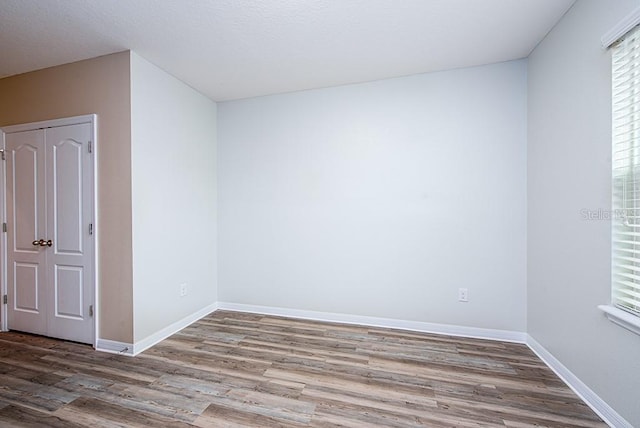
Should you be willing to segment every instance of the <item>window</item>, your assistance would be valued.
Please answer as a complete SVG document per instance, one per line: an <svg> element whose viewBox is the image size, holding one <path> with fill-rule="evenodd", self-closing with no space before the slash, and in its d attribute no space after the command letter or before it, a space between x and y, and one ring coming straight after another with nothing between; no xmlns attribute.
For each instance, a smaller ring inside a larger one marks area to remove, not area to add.
<svg viewBox="0 0 640 428"><path fill-rule="evenodd" d="M613 171L613 231L612 301L615 306L640 316L640 29L636 28L613 48L612 75L612 102L613 152L612 165Z"/></svg>
<svg viewBox="0 0 640 428"><path fill-rule="evenodd" d="M628 312L617 316L640 327L640 99L640 28L636 27L612 48L612 184L613 207L612 226L612 307ZM612 311L604 310L611 316Z"/></svg>

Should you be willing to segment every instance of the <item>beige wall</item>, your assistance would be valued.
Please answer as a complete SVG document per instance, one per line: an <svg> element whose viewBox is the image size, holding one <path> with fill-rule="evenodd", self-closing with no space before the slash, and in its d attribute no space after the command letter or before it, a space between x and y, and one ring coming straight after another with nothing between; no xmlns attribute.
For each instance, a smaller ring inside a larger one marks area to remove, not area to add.
<svg viewBox="0 0 640 428"><path fill-rule="evenodd" d="M110 55L6 78L0 80L0 126L4 126L95 113L98 117L98 193L99 279L100 283L99 302L99 338L131 343L133 338L132 264L131 146L130 91L130 58L129 51Z"/></svg>

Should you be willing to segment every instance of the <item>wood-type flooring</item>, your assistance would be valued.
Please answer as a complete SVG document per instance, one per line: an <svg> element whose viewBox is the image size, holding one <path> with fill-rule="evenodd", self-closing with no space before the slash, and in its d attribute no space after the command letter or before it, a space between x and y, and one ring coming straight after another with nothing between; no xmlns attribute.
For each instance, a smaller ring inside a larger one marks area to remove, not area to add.
<svg viewBox="0 0 640 428"><path fill-rule="evenodd" d="M289 427L374 427L601 427L606 426L544 363L522 344L453 337L389 329L328 323L218 310L135 357L96 352L88 346L14 332L0 333L0 426L79 427Z"/></svg>

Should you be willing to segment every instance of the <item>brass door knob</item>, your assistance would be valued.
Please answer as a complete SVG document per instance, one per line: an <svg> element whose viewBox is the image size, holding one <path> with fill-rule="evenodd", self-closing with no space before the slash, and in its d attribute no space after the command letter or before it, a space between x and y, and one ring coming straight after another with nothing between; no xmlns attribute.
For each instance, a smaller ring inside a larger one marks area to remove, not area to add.
<svg viewBox="0 0 640 428"><path fill-rule="evenodd" d="M35 240L31 243L35 246L42 246L42 247L46 246L51 247L52 245L52 240L48 240L46 241L43 239L39 239L41 240Z"/></svg>

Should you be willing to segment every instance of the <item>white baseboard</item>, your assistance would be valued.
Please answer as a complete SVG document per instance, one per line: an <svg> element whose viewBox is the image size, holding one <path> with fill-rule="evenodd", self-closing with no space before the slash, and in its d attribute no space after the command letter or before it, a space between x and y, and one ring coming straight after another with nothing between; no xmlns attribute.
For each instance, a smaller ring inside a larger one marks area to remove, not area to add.
<svg viewBox="0 0 640 428"><path fill-rule="evenodd" d="M610 426L616 428L633 428L633 426L622 417L593 391L539 343L529 335L527 335L527 344L532 351L550 368L599 416Z"/></svg>
<svg viewBox="0 0 640 428"><path fill-rule="evenodd" d="M104 339L98 339L95 349L98 351L122 355L133 356L133 352L134 346L130 343L115 341Z"/></svg>
<svg viewBox="0 0 640 428"><path fill-rule="evenodd" d="M215 311L219 307L215 302L194 313L184 318L141 340L134 343L133 348L133 354L134 356L140 353L179 331L205 316Z"/></svg>
<svg viewBox="0 0 640 428"><path fill-rule="evenodd" d="M103 339L98 339L96 349L98 351L122 355L134 356L140 353L179 331L205 316L213 312L217 309L217 304L214 303L170 325L140 341L134 343L134 344Z"/></svg>
<svg viewBox="0 0 640 428"><path fill-rule="evenodd" d="M218 302L218 309L254 313L320 321L388 328L393 328L405 330L471 338L506 341L508 342L525 343L527 336L525 332L479 328L413 321L334 313L301 310L285 308L251 305L223 302Z"/></svg>

